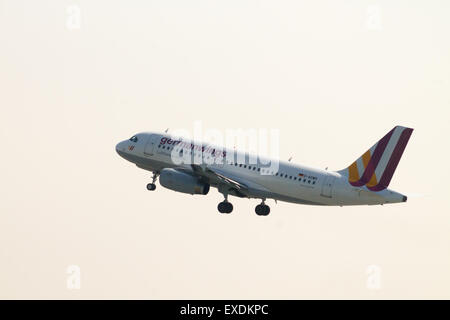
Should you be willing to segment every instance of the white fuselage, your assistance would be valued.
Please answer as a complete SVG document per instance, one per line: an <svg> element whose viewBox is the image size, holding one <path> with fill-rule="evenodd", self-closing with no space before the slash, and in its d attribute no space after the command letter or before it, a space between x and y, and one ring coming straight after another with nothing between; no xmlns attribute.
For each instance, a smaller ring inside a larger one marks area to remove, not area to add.
<svg viewBox="0 0 450 320"><path fill-rule="evenodd" d="M207 165L203 160L201 165L208 167L234 180L242 183L249 187L252 191L248 198L274 199L294 203L317 205L369 205L404 202L406 198L401 194L388 189L377 192L370 191L365 187L355 187L349 184L347 177L335 172L312 168L292 163L272 159L270 163L277 163L277 171L267 165L261 165L250 163L248 154L233 150L221 149L228 155L221 160ZM162 134L150 132L137 134L137 141L126 140L119 143L116 147L117 152L124 158L134 163L139 167L151 171L159 171L165 168L181 168L187 171L192 170L190 163L175 164L172 157L173 147L168 141L177 141L168 134ZM197 157L206 157L201 151L192 151L193 160ZM220 189L220 185L210 184L214 187ZM268 158L262 163L268 163Z"/></svg>

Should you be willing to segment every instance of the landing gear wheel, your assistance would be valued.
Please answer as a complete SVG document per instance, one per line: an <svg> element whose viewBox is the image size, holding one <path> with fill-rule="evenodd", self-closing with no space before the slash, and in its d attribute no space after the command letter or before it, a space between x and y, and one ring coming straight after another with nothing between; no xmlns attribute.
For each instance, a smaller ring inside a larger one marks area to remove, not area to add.
<svg viewBox="0 0 450 320"><path fill-rule="evenodd" d="M233 208L233 205L229 202L225 201L218 203L218 210L220 213L224 213L228 214L232 212Z"/></svg>
<svg viewBox="0 0 450 320"><path fill-rule="evenodd" d="M147 188L149 191L153 191L157 188L156 187L155 183L159 175L159 172L155 171L153 173L152 179L152 183L147 184Z"/></svg>
<svg viewBox="0 0 450 320"><path fill-rule="evenodd" d="M262 216L267 216L270 212L270 208L269 206L264 204L260 204L255 207L255 211L257 215Z"/></svg>

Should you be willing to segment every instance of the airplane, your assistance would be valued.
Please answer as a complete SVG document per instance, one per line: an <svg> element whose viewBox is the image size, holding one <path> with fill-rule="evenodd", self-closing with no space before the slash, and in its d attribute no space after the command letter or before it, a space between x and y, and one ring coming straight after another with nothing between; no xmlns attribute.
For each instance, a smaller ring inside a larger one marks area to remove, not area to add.
<svg viewBox="0 0 450 320"><path fill-rule="evenodd" d="M270 208L265 202L269 199L299 204L331 206L378 205L406 202L407 196L387 188L390 182L412 133L413 129L397 125L368 150L346 168L336 171L323 170L278 160L266 159L259 161L249 161L256 158L251 154L190 141L182 138L172 136L168 133L146 132L135 134L130 139L119 142L116 146L116 152L123 158L133 163L139 168L153 172L152 182L147 185L147 189L152 191L156 189L155 181L159 178L160 185L171 190L192 195L206 195L212 186L224 195L224 200L218 204L218 212L226 214L232 213L233 205L228 200L228 195L244 198L261 199L261 203L256 206L255 211L258 216L267 216L270 212ZM277 161L279 169L275 170L267 165L268 161ZM190 161L179 161L181 159Z"/></svg>

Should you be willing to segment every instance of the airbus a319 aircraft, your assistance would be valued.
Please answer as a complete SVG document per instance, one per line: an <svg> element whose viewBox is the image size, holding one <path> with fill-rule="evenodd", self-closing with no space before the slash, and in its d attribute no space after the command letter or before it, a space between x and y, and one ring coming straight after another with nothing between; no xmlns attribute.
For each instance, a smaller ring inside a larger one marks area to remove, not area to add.
<svg viewBox="0 0 450 320"><path fill-rule="evenodd" d="M206 195L212 186L224 195L224 201L219 203L218 212L227 214L232 212L233 206L228 200L229 195L245 198L255 198L263 201L254 208L257 215L266 216L271 212L265 201L271 199L300 204L334 206L371 205L406 202L408 197L387 188L390 182L413 130L402 126L396 126L374 145L346 168L338 171L328 171L277 160L249 161L256 158L247 153L195 143L163 133L149 132L139 133L117 144L116 151L122 157L140 168L153 172L153 181L147 185L147 189L153 191L156 187L155 182L158 177L161 185L169 189L184 193ZM173 160L174 154L192 160L182 163ZM274 170L266 163L274 163L278 163L278 169Z"/></svg>

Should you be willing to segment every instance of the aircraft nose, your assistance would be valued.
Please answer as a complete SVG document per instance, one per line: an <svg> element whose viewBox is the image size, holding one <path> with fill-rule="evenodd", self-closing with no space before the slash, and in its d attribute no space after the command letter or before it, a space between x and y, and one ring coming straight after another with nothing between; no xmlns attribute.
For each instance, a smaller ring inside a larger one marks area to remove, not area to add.
<svg viewBox="0 0 450 320"><path fill-rule="evenodd" d="M119 142L116 146L116 151L120 156L125 150L124 141Z"/></svg>

